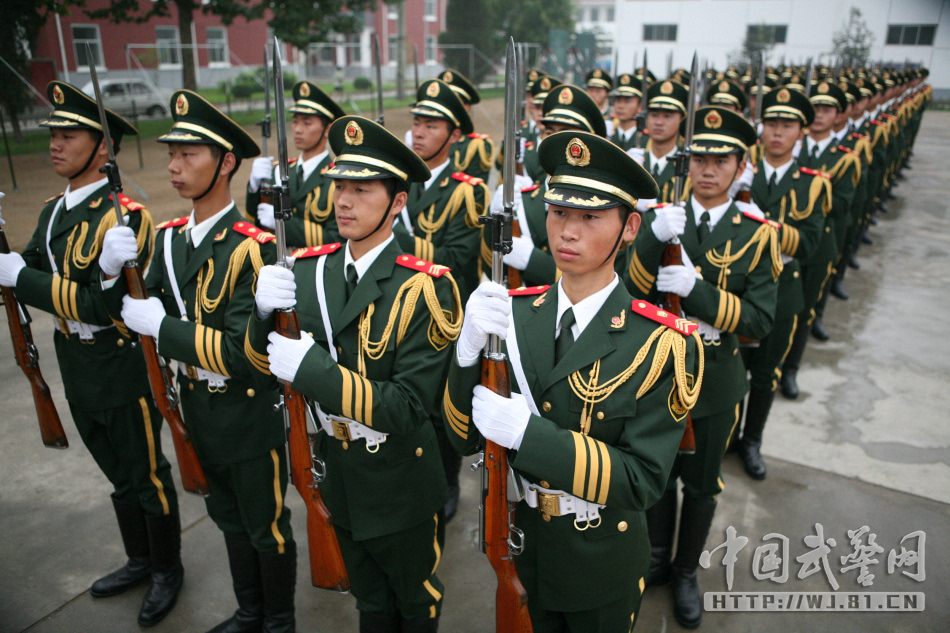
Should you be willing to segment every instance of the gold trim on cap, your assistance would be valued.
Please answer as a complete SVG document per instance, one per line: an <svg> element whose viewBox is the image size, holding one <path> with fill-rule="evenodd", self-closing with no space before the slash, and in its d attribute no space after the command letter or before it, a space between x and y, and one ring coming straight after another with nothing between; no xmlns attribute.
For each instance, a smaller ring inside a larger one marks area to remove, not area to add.
<svg viewBox="0 0 950 633"><path fill-rule="evenodd" d="M695 134L692 139L694 143L698 141L713 141L725 143L733 145L743 150L747 150L748 146L740 140L735 137L719 134L701 133L703 134Z"/></svg>
<svg viewBox="0 0 950 633"><path fill-rule="evenodd" d="M457 127L461 127L459 120L455 116L450 109L443 105L432 101L425 100L417 102L415 108L430 108L447 116Z"/></svg>
<svg viewBox="0 0 950 633"><path fill-rule="evenodd" d="M840 104L837 99L829 95L825 94L826 95L817 95L810 98L810 102L814 105L830 105L840 109Z"/></svg>
<svg viewBox="0 0 950 633"><path fill-rule="evenodd" d="M680 101L674 98L660 96L648 100L648 109L656 109L655 104L664 105L672 105L679 111L685 114L686 113L686 109Z"/></svg>
<svg viewBox="0 0 950 633"><path fill-rule="evenodd" d="M564 175L560 175L551 177L550 184L552 188L558 184L582 186L609 194L619 198L628 204L632 209L636 210L637 200L626 192L614 186L595 180L576 176Z"/></svg>
<svg viewBox="0 0 950 633"><path fill-rule="evenodd" d="M364 155L356 155L344 154L336 157L335 163L347 163L364 164L383 169L392 173L405 181L409 180L407 173L399 169L390 163Z"/></svg>
<svg viewBox="0 0 950 633"><path fill-rule="evenodd" d="M468 92L454 84L450 84L450 89L455 92L462 96L466 101L471 102L472 99Z"/></svg>
<svg viewBox="0 0 950 633"><path fill-rule="evenodd" d="M788 106L773 105L763 111L762 115L762 119L771 118L796 118L804 123L806 119L801 111L794 107Z"/></svg>
<svg viewBox="0 0 950 633"><path fill-rule="evenodd" d="M554 109L545 114L542 118L542 122L546 119L552 119L552 122L561 122L551 118L559 116L566 117L571 121L574 121L583 125L590 132L595 133L587 119L570 110L558 109Z"/></svg>
<svg viewBox="0 0 950 633"><path fill-rule="evenodd" d="M50 115L50 117L58 117L74 121L94 128L98 130L102 131L102 127L101 123L96 121L74 113L57 110L54 110Z"/></svg>
<svg viewBox="0 0 950 633"><path fill-rule="evenodd" d="M179 121L173 124L172 129L184 129L197 132L206 136L222 145L229 151L233 150L234 145L223 137L211 131L204 127L191 123Z"/></svg>
<svg viewBox="0 0 950 633"><path fill-rule="evenodd" d="M716 92L710 99L710 104L722 102L732 105L739 106L739 99L730 93L720 92Z"/></svg>
<svg viewBox="0 0 950 633"><path fill-rule="evenodd" d="M313 109L326 116L332 121L335 117L327 108L315 102L304 99L296 101L294 105L290 109L292 112L295 107L301 106Z"/></svg>

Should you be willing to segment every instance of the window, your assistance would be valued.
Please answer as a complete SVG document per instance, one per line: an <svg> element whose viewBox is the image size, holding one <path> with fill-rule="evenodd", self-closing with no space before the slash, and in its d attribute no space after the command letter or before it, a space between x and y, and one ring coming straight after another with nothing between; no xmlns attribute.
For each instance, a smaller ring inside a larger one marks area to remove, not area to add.
<svg viewBox="0 0 950 633"><path fill-rule="evenodd" d="M130 83L131 92L132 96L143 96L150 97L152 93L146 85L142 83L132 82L134 83Z"/></svg>
<svg viewBox="0 0 950 633"><path fill-rule="evenodd" d="M389 61L394 64L399 57L399 35L389 35Z"/></svg>
<svg viewBox="0 0 950 633"><path fill-rule="evenodd" d="M576 21L579 22L583 22L584 20L584 12L583 8L578 8L576 12Z"/></svg>
<svg viewBox="0 0 950 633"><path fill-rule="evenodd" d="M72 25L72 34L78 68L87 68L89 64L89 60L87 56L87 45L91 48L91 52L94 63L97 68L104 68L104 64L99 29L98 25Z"/></svg>
<svg viewBox="0 0 950 633"><path fill-rule="evenodd" d="M591 22L595 22L599 21L599 7L591 7L590 10L590 20Z"/></svg>
<svg viewBox="0 0 950 633"><path fill-rule="evenodd" d="M427 35L425 39L425 63L434 63L436 60L436 56L437 36L433 35Z"/></svg>
<svg viewBox="0 0 950 633"><path fill-rule="evenodd" d="M102 92L104 97L124 97L126 94L126 88L124 84L113 84L105 86Z"/></svg>
<svg viewBox="0 0 950 633"><path fill-rule="evenodd" d="M169 26L160 26L156 28L156 40L159 56L159 65L165 67L181 65L181 52L179 42L179 33L177 27Z"/></svg>
<svg viewBox="0 0 950 633"><path fill-rule="evenodd" d="M425 0L424 7L424 16L427 18L436 18L436 0Z"/></svg>
<svg viewBox="0 0 950 633"><path fill-rule="evenodd" d="M936 25L890 25L888 29L886 44L891 45L910 45L929 46L933 45L935 35Z"/></svg>
<svg viewBox="0 0 950 633"><path fill-rule="evenodd" d="M786 42L787 30L787 25L771 25L761 24L759 25L749 25L747 29L747 38L752 41L770 44L780 44Z"/></svg>
<svg viewBox="0 0 950 633"><path fill-rule="evenodd" d="M649 24L644 24L644 41L676 41L677 35L677 25Z"/></svg>
<svg viewBox="0 0 950 633"><path fill-rule="evenodd" d="M206 31L208 48L208 58L209 66L225 66L229 65L229 51L227 33L226 27L207 27Z"/></svg>
<svg viewBox="0 0 950 633"><path fill-rule="evenodd" d="M362 51L361 47L360 34L352 34L347 36L349 55L349 60L351 64L355 64L357 65L361 63L361 55Z"/></svg>
<svg viewBox="0 0 950 633"><path fill-rule="evenodd" d="M606 10L606 21L609 22L614 22L615 20L615 8L613 7L608 7Z"/></svg>

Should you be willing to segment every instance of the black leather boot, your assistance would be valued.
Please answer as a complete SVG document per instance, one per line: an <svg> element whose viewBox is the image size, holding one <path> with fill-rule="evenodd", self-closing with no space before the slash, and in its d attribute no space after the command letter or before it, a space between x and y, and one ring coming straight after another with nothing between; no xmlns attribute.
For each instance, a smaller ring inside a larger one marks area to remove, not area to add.
<svg viewBox="0 0 950 633"><path fill-rule="evenodd" d="M138 619L139 624L143 626L152 626L158 623L169 613L176 603L178 594L183 583L184 571L180 557L181 541L180 519L177 511L167 515L159 516L146 516L151 560L151 584L143 600Z"/></svg>
<svg viewBox="0 0 950 633"><path fill-rule="evenodd" d="M811 327L803 319L799 319L799 324L793 336L792 343L784 361L779 386L783 397L793 400L798 398L800 393L797 383L797 374L807 344L809 333L814 334L814 322ZM820 317L816 316L815 322L819 322Z"/></svg>
<svg viewBox="0 0 950 633"><path fill-rule="evenodd" d="M144 582L149 578L150 564L148 534L144 511L137 499L131 502L119 500L112 494L112 501L128 561L123 567L95 581L92 585L90 592L93 597L107 597L120 594Z"/></svg>
<svg viewBox="0 0 950 633"><path fill-rule="evenodd" d="M702 600L699 589L697 571L700 556L703 550L716 508L716 501L701 500L686 496L683 501L676 556L672 564L672 585L674 604L674 616L678 623L685 628L692 629L700 625L702 617Z"/></svg>
<svg viewBox="0 0 950 633"><path fill-rule="evenodd" d="M264 602L260 567L257 551L248 539L234 536L225 535L225 542L227 549L233 588L238 606L232 617L211 629L208 633L261 633L264 616Z"/></svg>
<svg viewBox="0 0 950 633"><path fill-rule="evenodd" d="M647 587L667 584L671 577L671 569L672 547L674 537L677 509L677 494L675 489L667 489L654 506L646 511L647 525L651 548L651 558L649 570L645 583Z"/></svg>
<svg viewBox="0 0 950 633"><path fill-rule="evenodd" d="M424 618L409 620L401 618L399 633L437 633L438 630L439 618Z"/></svg>
<svg viewBox="0 0 950 633"><path fill-rule="evenodd" d="M759 390L754 387L750 389L743 433L740 443L739 453L747 474L754 479L761 480L766 478L766 467L760 452L764 427L775 396L775 392Z"/></svg>
<svg viewBox="0 0 950 633"><path fill-rule="evenodd" d="M296 546L294 542L287 542L284 553L258 553L259 558L264 604L264 616L262 633L295 633L295 617L294 600L296 581Z"/></svg>
<svg viewBox="0 0 950 633"><path fill-rule="evenodd" d="M400 633L401 623L401 618L398 612L382 614L360 611L359 618L359 633Z"/></svg>

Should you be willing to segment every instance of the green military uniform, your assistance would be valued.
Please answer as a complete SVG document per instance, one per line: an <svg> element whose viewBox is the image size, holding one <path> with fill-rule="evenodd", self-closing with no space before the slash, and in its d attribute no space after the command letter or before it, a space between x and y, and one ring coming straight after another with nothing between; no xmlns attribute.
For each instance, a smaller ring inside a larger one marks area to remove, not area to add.
<svg viewBox="0 0 950 633"><path fill-rule="evenodd" d="M442 510L448 494L431 418L440 396L440 383L431 377L442 375L461 322L461 302L451 272L407 253L391 238L348 292L344 252L350 246L337 244L297 251L293 270L300 327L317 341L304 356L291 386L319 406L324 430L331 426L323 415L339 416L367 431L384 435L367 440L357 439L338 426L318 436L317 451L327 467L321 489L326 506L331 511L354 594L363 618L399 616L409 621L437 619L441 609L443 587L436 574L444 538ZM329 175L336 179L373 179L397 177L401 181L424 181L430 173L421 160L385 129L362 117L344 117L330 127L330 143L340 157ZM248 354L260 374L268 376L267 335L274 330L274 318L252 317L248 330Z"/></svg>
<svg viewBox="0 0 950 633"><path fill-rule="evenodd" d="M731 202L704 240L700 242L695 197L686 203L687 225L680 239L684 256L694 264L698 278L689 294L680 300L684 314L703 323L706 381L691 414L696 440L696 453L678 456L668 481L666 493L647 515L653 552L648 584L665 584L672 573L674 585L674 614L683 626L697 627L702 615L696 571L716 506L716 496L724 489L719 465L739 416L740 404L750 386L739 353L739 336L760 340L771 331L776 304L777 281L782 269L777 232L770 222L744 214ZM741 116L719 107L698 108L691 152L706 154L744 153L755 140L755 130ZM633 296L657 303L665 298L656 288L657 275L667 244L658 240L651 226L657 214L655 209L644 214L643 226L627 255L624 280ZM683 500L676 559L669 565L677 512L676 479L683 480Z"/></svg>
<svg viewBox="0 0 950 633"><path fill-rule="evenodd" d="M588 71L585 77L585 88L601 88L607 91L608 95L613 89L614 84L612 77L604 71L599 69L593 69ZM616 124L615 119L612 114L609 99L606 105L603 109L599 109L601 116L604 120L607 131L608 138L613 134Z"/></svg>
<svg viewBox="0 0 950 633"><path fill-rule="evenodd" d="M326 151L311 173L305 178L302 164L295 158L289 161L289 186L293 216L285 224L286 238L289 245L297 247L317 246L338 241L339 237L333 212L333 181L325 175L333 161ZM344 115L343 111L317 84L307 81L300 81L293 88L294 103L289 109L290 113L321 117L326 129L334 119ZM253 216L262 200L261 191L251 191L249 186L246 195L246 211ZM275 182L277 161L274 161L275 173L270 181Z"/></svg>
<svg viewBox="0 0 950 633"><path fill-rule="evenodd" d="M619 118L617 119L613 132L609 137L611 141L626 151L633 148L642 147L645 141L645 135L634 126L628 130L621 130ZM622 74L617 78L617 86L614 92L615 97L637 98L642 100L642 75Z"/></svg>
<svg viewBox="0 0 950 633"><path fill-rule="evenodd" d="M635 302L623 286L615 281L594 317L558 362L555 353L561 288L544 286L513 291L511 324L504 347L512 368L512 389L523 394L533 408L519 450L510 454L510 463L526 483L530 495L516 506L515 523L524 533L524 552L515 558L518 574L528 593L528 605L535 633L553 631L600 632L628 630L635 624L649 558L644 513L661 494L682 433L685 416L699 389L703 370L695 351L698 337L685 334L693 329L645 302ZM585 132L563 131L543 141L541 160L552 177L546 200L553 205L580 208L636 207L635 195L655 196L655 188L646 173L624 152L606 140ZM472 390L479 380L479 366L461 367L454 354L442 410L454 444L464 453L473 453L482 439L472 419ZM531 495L553 494L573 496L577 508L593 503L599 516L545 511Z"/></svg>
<svg viewBox="0 0 950 633"><path fill-rule="evenodd" d="M647 100L647 110L658 110L680 112L685 118L689 94L688 87L676 81L668 80L662 82L655 83L648 88ZM652 141L647 136L643 167L650 172L657 184L660 192L656 202L673 202L674 192L675 162L671 156L661 170L654 164L652 149ZM684 195L690 185L688 181L684 190ZM677 148L682 141L677 140Z"/></svg>
<svg viewBox="0 0 950 633"><path fill-rule="evenodd" d="M734 108L738 113L742 114L746 108L747 100L745 93L741 87L733 81L723 79L710 86L706 93L706 102L710 105L717 105Z"/></svg>
<svg viewBox="0 0 950 633"><path fill-rule="evenodd" d="M93 584L92 595L101 596L116 594L148 578L150 565L180 565L180 533L177 496L168 461L161 450L161 416L151 396L144 359L140 351L132 346L128 331L110 318L99 284L100 272L99 260L106 231L117 223L109 185L105 179L82 188L87 195L78 197L69 190L46 201L35 230L22 255L26 266L17 277L15 292L19 301L56 315L54 342L66 397L72 417L86 447L113 487L112 500L130 564ZM54 129L85 130L102 139L96 102L68 83L51 81L46 90L55 109L41 125ZM153 250L152 217L145 207L120 193L121 211L136 236L139 266L147 269ZM115 113L106 111L115 148L124 135L135 135L138 131ZM152 625L164 616L143 613ZM94 161L93 153L83 171ZM127 573L124 583L117 575Z"/></svg>
<svg viewBox="0 0 950 633"><path fill-rule="evenodd" d="M450 154L454 170L466 173L471 176L487 182L492 166L492 158L495 152L494 144L489 135L471 132L464 135L457 141ZM445 70L437 77L452 89L467 108L480 103L480 95L476 87L466 78L455 70Z"/></svg>

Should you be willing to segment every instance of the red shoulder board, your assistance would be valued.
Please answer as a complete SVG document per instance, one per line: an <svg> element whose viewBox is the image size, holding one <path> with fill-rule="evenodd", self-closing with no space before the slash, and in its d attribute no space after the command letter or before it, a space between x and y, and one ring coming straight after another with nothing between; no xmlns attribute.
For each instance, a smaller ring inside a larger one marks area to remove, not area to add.
<svg viewBox="0 0 950 633"><path fill-rule="evenodd" d="M854 138L867 141L870 141L871 139L868 135L864 135L856 132L854 132L850 135Z"/></svg>
<svg viewBox="0 0 950 633"><path fill-rule="evenodd" d="M860 153L856 151L843 145L837 145L838 149L845 152L852 154L857 155Z"/></svg>
<svg viewBox="0 0 950 633"><path fill-rule="evenodd" d="M533 149L535 145L535 143L531 141L526 141L525 145L526 149Z"/></svg>
<svg viewBox="0 0 950 633"><path fill-rule="evenodd" d="M178 227L187 224L189 220L189 216L182 217L171 220L161 223L155 227L156 231L171 227Z"/></svg>
<svg viewBox="0 0 950 633"><path fill-rule="evenodd" d="M875 119L873 120L870 121L870 122L875 125L881 126L885 125L885 122Z"/></svg>
<svg viewBox="0 0 950 633"><path fill-rule="evenodd" d="M486 134L483 134L474 132L469 134L468 133L468 137L472 139L486 139L490 137Z"/></svg>
<svg viewBox="0 0 950 633"><path fill-rule="evenodd" d="M297 162L299 157L296 157L288 160L288 165L293 165Z"/></svg>
<svg viewBox="0 0 950 633"><path fill-rule="evenodd" d="M120 193L119 198L120 204L125 207L131 212L139 211L145 207L124 194ZM112 200L112 195L108 196L108 200Z"/></svg>
<svg viewBox="0 0 950 633"><path fill-rule="evenodd" d="M262 244L266 243L272 240L276 239L275 235L266 231L259 229L249 222L240 221L234 224L234 230L241 234L254 239L258 242Z"/></svg>
<svg viewBox="0 0 950 633"><path fill-rule="evenodd" d="M889 113L886 113L882 114L882 117L888 119L893 119L898 118L894 115Z"/></svg>
<svg viewBox="0 0 950 633"><path fill-rule="evenodd" d="M437 278L452 270L448 267L439 265L408 255L401 255L396 258L396 263L404 267L424 273Z"/></svg>
<svg viewBox="0 0 950 633"><path fill-rule="evenodd" d="M769 224L771 226L776 229L780 229L782 225L778 222L763 217L759 217L753 214L746 212L742 212L743 215L749 219L765 224Z"/></svg>
<svg viewBox="0 0 950 633"><path fill-rule="evenodd" d="M547 291L551 287L548 285L543 285L539 286L525 287L508 290L509 296L528 296L537 295Z"/></svg>
<svg viewBox="0 0 950 633"><path fill-rule="evenodd" d="M336 251L343 245L340 243L331 243L316 247L301 248L293 252L292 256L298 259L303 258L326 255Z"/></svg>
<svg viewBox="0 0 950 633"><path fill-rule="evenodd" d="M818 176L823 177L827 179L830 178L830 175L822 171L805 167L800 167L800 171L803 173L814 176Z"/></svg>
<svg viewBox="0 0 950 633"><path fill-rule="evenodd" d="M520 189L522 193L529 193L539 188L540 186L539 184L535 184L535 185Z"/></svg>
<svg viewBox="0 0 950 633"><path fill-rule="evenodd" d="M687 319L678 317L648 302L635 299L632 303L632 311L635 313L660 323L686 336L690 335L692 332L698 328L698 324L694 323Z"/></svg>
<svg viewBox="0 0 950 633"><path fill-rule="evenodd" d="M454 172L451 177L459 181L464 182L473 186L477 186L482 184L485 182L481 179L462 172Z"/></svg>
<svg viewBox="0 0 950 633"><path fill-rule="evenodd" d="M61 192L61 193L55 195L49 198L44 201L44 205L63 196L65 192Z"/></svg>
<svg viewBox="0 0 950 633"><path fill-rule="evenodd" d="M654 210L662 208L669 206L672 206L672 203L667 203L663 202L665 203L659 203L651 205L649 205L649 209Z"/></svg>

